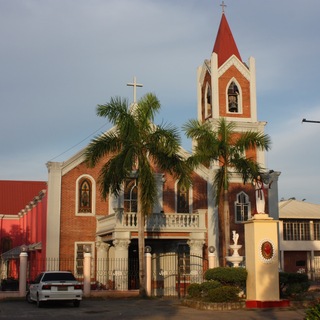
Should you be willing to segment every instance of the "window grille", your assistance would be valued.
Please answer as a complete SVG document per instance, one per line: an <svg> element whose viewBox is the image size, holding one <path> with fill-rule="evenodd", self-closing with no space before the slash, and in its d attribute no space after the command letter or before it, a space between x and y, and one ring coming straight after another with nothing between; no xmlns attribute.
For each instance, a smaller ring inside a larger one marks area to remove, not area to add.
<svg viewBox="0 0 320 320"><path fill-rule="evenodd" d="M288 220L283 222L283 236L284 240L295 241L300 241L311 240L310 229L310 221L306 220Z"/></svg>
<svg viewBox="0 0 320 320"><path fill-rule="evenodd" d="M92 255L93 253L92 243L77 243L76 246L76 260L75 262L76 264L75 268L76 274L79 278L79 276L83 276L84 258L84 254L86 251L87 248L88 250L87 251L91 252ZM91 266L91 274L93 274L93 266Z"/></svg>

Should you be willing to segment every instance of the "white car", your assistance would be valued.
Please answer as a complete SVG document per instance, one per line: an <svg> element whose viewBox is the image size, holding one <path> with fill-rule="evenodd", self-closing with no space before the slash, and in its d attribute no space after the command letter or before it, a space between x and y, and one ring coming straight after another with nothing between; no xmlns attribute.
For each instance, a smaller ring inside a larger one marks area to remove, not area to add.
<svg viewBox="0 0 320 320"><path fill-rule="evenodd" d="M75 307L79 307L82 299L83 293L82 288L82 284L76 280L74 276L71 272L63 271L46 271L48 272L43 272L38 275L35 280L30 283L26 298L29 303L36 302L38 307L42 306L44 302L49 301L72 301Z"/></svg>

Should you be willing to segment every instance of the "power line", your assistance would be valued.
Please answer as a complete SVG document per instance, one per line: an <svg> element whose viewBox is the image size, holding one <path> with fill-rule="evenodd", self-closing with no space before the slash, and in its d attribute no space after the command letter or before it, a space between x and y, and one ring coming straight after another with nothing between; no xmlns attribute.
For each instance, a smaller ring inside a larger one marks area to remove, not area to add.
<svg viewBox="0 0 320 320"><path fill-rule="evenodd" d="M76 147L89 138L95 134L99 131L104 127L108 125L106 124L104 124L95 131L85 138L78 143L73 146L69 148L65 151L49 160L50 161L51 161L59 157Z"/></svg>

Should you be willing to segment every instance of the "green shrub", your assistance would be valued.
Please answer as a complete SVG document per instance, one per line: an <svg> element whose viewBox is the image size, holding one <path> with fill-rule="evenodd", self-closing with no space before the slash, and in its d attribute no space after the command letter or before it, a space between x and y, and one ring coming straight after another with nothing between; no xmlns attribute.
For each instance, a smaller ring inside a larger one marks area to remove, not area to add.
<svg viewBox="0 0 320 320"><path fill-rule="evenodd" d="M209 281L206 281L201 284L202 294L203 296L207 296L209 291L211 290L222 286L220 282L213 280Z"/></svg>
<svg viewBox="0 0 320 320"><path fill-rule="evenodd" d="M289 273L288 276L288 282L291 283L308 283L309 281L308 277L306 273Z"/></svg>
<svg viewBox="0 0 320 320"><path fill-rule="evenodd" d="M187 289L187 293L190 298L201 298L202 294L202 291L201 284L195 283L193 283L189 285Z"/></svg>
<svg viewBox="0 0 320 320"><path fill-rule="evenodd" d="M288 285L286 288L285 292L287 296L294 296L299 295L308 291L309 285L308 283L290 283L292 284L288 284Z"/></svg>
<svg viewBox="0 0 320 320"><path fill-rule="evenodd" d="M320 304L318 304L314 306L307 309L306 314L305 320L316 320L320 319Z"/></svg>
<svg viewBox="0 0 320 320"><path fill-rule="evenodd" d="M246 283L247 276L247 272L246 269L242 268L226 267L216 267L218 268L209 269L206 271L204 276L206 280L211 281L209 280L214 280L219 282L224 285L231 285L241 287L245 287Z"/></svg>
<svg viewBox="0 0 320 320"><path fill-rule="evenodd" d="M209 290L207 297L208 302L218 302L216 303L225 302L234 302L239 301L239 295L240 289L236 287L232 286L222 286L217 288Z"/></svg>
<svg viewBox="0 0 320 320"><path fill-rule="evenodd" d="M288 296L290 297L300 295L308 291L310 284L307 274L299 273L290 273L280 272L279 275L280 290L281 296Z"/></svg>

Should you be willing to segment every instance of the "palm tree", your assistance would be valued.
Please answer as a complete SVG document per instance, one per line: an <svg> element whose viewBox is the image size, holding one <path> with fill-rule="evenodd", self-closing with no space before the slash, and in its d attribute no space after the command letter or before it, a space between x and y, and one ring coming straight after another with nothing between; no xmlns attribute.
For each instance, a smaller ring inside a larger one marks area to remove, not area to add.
<svg viewBox="0 0 320 320"><path fill-rule="evenodd" d="M190 182L190 172L186 161L179 155L180 139L176 128L169 125L161 125L157 126L153 123L155 115L160 110L160 103L155 95L148 93L137 102L129 107L127 100L118 97L112 98L109 103L97 106L97 115L106 118L114 125L113 129L93 139L86 151L86 159L88 166L93 167L105 156L110 156L102 168L99 175L99 182L104 200L109 192L118 196L126 179L135 171L137 179L138 201L137 215L138 229L139 263L139 291L141 296L145 296L145 267L144 256L145 246L144 239L145 217L151 214L156 200L157 192L156 180L153 171L153 165L164 172L168 172L176 177L182 185L189 186Z"/></svg>
<svg viewBox="0 0 320 320"><path fill-rule="evenodd" d="M218 169L215 170L213 183L215 204L218 206L219 218L219 229L220 265L225 265L226 262L224 258L227 254L227 248L229 248L230 236L230 227L229 214L228 195L229 181L232 174L240 174L244 183L250 179L259 175L263 170L254 158L250 158L246 157L245 152L256 148L262 150L269 150L271 142L269 136L260 132L249 131L240 133L235 130L237 126L235 122L227 122L225 118L221 118L216 121L215 128L211 122L200 123L198 120L190 120L183 127L188 137L193 139L196 146L190 160L195 167L201 164L209 165L214 162L218 162Z"/></svg>

